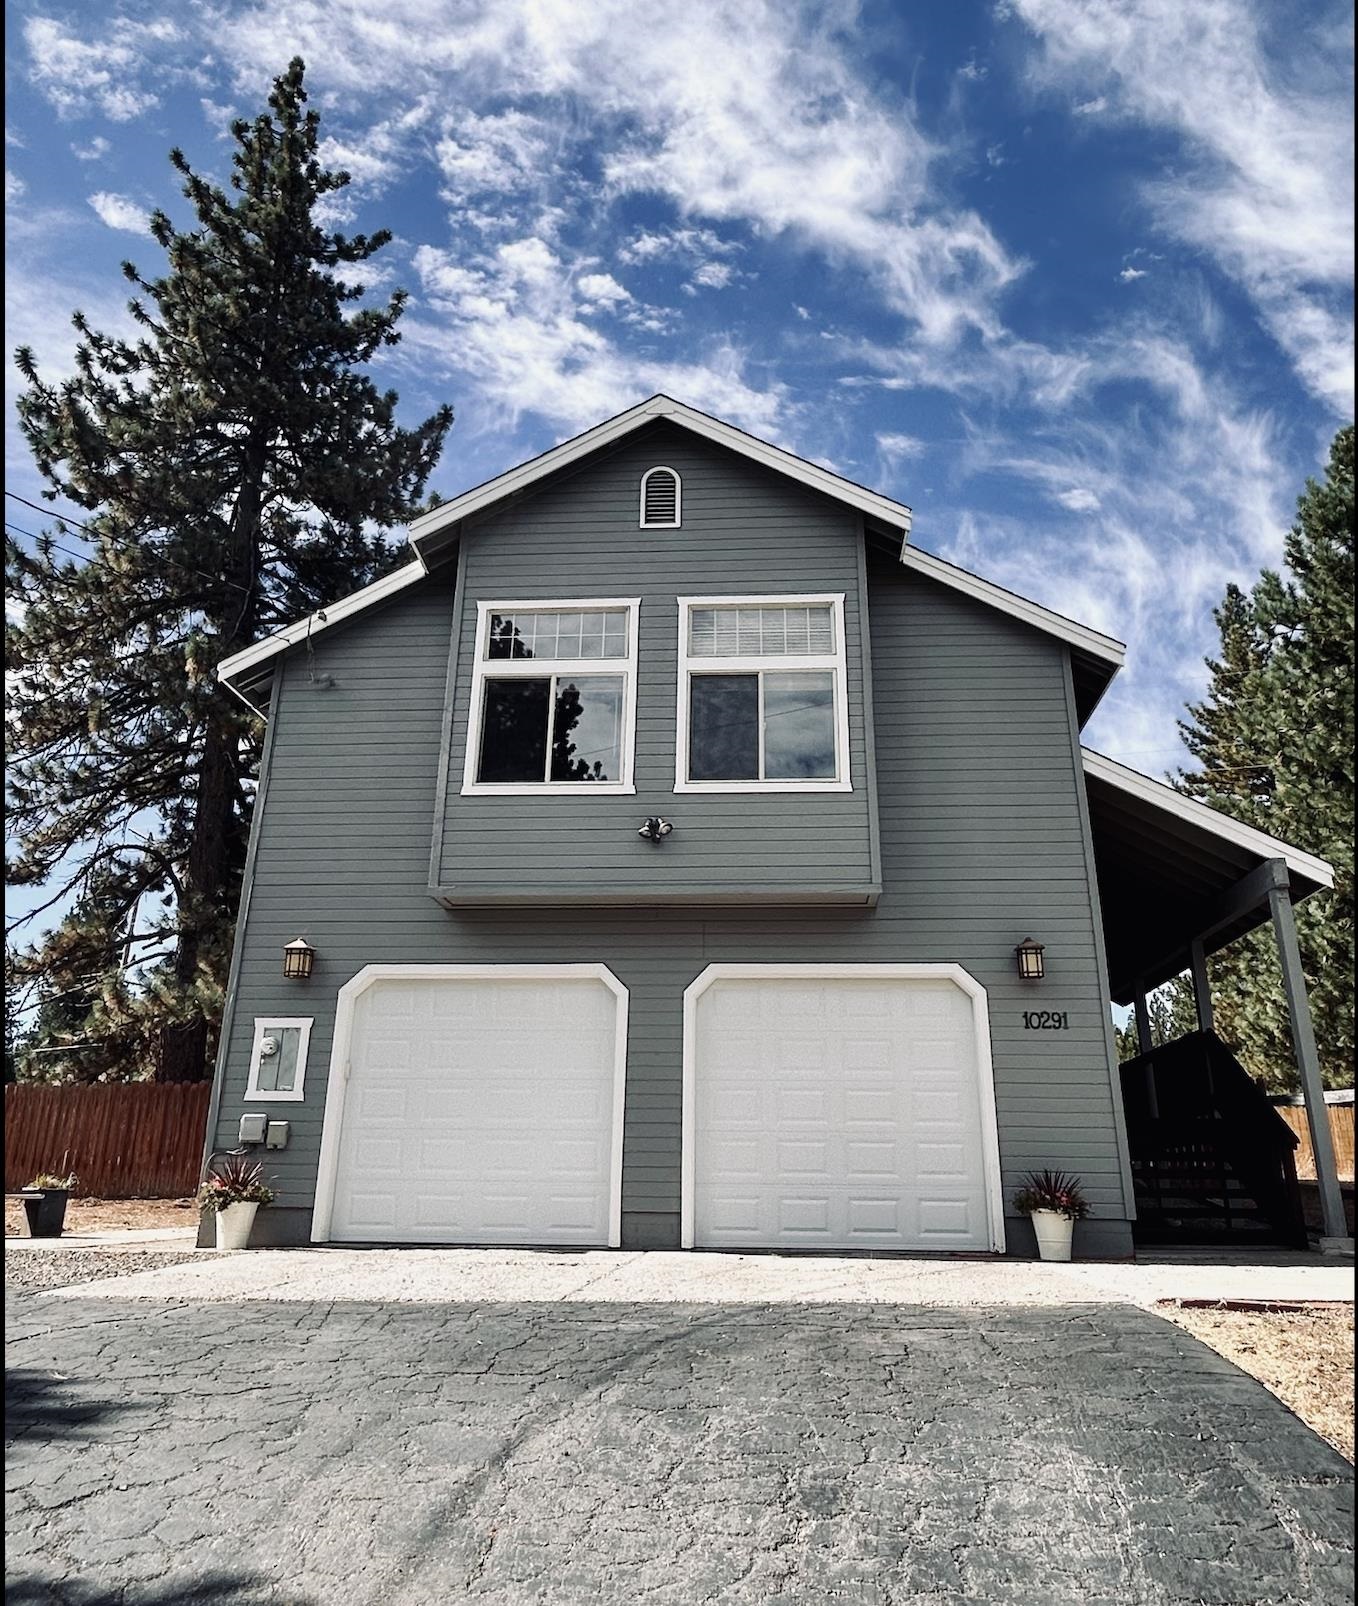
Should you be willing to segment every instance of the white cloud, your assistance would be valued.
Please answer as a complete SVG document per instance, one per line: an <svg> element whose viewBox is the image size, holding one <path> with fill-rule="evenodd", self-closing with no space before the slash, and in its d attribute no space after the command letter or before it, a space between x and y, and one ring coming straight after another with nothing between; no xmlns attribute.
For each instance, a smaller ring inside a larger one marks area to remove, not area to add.
<svg viewBox="0 0 1358 1606"><path fill-rule="evenodd" d="M7 206L18 200L26 191L27 185L19 176L13 173L7 168L5 174L5 202Z"/></svg>
<svg viewBox="0 0 1358 1606"><path fill-rule="evenodd" d="M156 94L132 82L147 68L149 51L178 37L173 24L167 22L139 25L120 18L112 24L103 39L83 41L56 19L36 15L25 22L23 32L31 64L31 79L62 117L98 110L112 121L131 121L158 103Z"/></svg>
<svg viewBox="0 0 1358 1606"><path fill-rule="evenodd" d="M88 197L88 203L107 226L118 230L146 235L150 233L147 210L127 197L113 193L100 191Z"/></svg>
<svg viewBox="0 0 1358 1606"><path fill-rule="evenodd" d="M1166 175L1145 187L1145 196L1162 230L1208 256L1252 298L1262 323L1290 358L1302 383L1343 417L1353 409L1353 129L1351 43L1337 51L1335 34L1351 32L1336 10L1328 28L1318 18L1303 29L1246 0L1133 0L1014 0L1014 9L1043 43L1033 74L1041 82L1098 91L1103 113L1179 136L1185 159L1165 166ZM1275 39L1268 29L1287 30L1286 68Z"/></svg>
<svg viewBox="0 0 1358 1606"><path fill-rule="evenodd" d="M1079 116L1095 116L1106 110L1108 103L1106 97L1098 96L1085 101L1077 102L1071 108L1073 114Z"/></svg>
<svg viewBox="0 0 1358 1606"><path fill-rule="evenodd" d="M736 274L735 268L729 263L712 261L701 264L692 275L690 284L713 289L722 289L729 286Z"/></svg>
<svg viewBox="0 0 1358 1606"><path fill-rule="evenodd" d="M502 195L537 187L552 176L555 165L551 158L554 142L551 126L546 120L516 109L492 115L479 115L469 112L445 119L435 154L444 179L444 197L456 203L487 192Z"/></svg>
<svg viewBox="0 0 1358 1606"><path fill-rule="evenodd" d="M917 437L898 432L877 432L874 438L880 454L886 464L893 467L901 461L917 459L927 451L927 443Z"/></svg>
<svg viewBox="0 0 1358 1606"><path fill-rule="evenodd" d="M1117 276L1121 281L1129 283L1147 277L1148 270L1141 270L1129 265L1123 268Z"/></svg>
<svg viewBox="0 0 1358 1606"><path fill-rule="evenodd" d="M581 276L577 281L577 289L588 303L594 303L607 307L613 307L633 300L630 292L607 273L589 273Z"/></svg>
<svg viewBox="0 0 1358 1606"><path fill-rule="evenodd" d="M100 160L107 155L111 147L110 141L102 136L95 136L86 144L72 143L71 149L76 158L81 161L95 161Z"/></svg>
<svg viewBox="0 0 1358 1606"><path fill-rule="evenodd" d="M1056 494L1055 499L1060 505L1073 512L1090 512L1098 510L1101 505L1099 498L1093 491L1080 487L1074 487Z"/></svg>
<svg viewBox="0 0 1358 1606"><path fill-rule="evenodd" d="M702 361L669 361L625 350L587 320L575 297L571 266L539 238L506 242L468 266L446 251L422 245L413 260L434 318L417 313L407 326L405 342L423 370L437 374L469 372L492 411L510 425L525 413L536 413L570 433L656 391L666 391L767 437L780 435L786 397L780 385L758 390L745 379L743 356L730 344L716 345Z"/></svg>
<svg viewBox="0 0 1358 1606"><path fill-rule="evenodd" d="M974 82L980 82L988 77L988 68L977 63L973 56L957 70L957 77L965 81Z"/></svg>

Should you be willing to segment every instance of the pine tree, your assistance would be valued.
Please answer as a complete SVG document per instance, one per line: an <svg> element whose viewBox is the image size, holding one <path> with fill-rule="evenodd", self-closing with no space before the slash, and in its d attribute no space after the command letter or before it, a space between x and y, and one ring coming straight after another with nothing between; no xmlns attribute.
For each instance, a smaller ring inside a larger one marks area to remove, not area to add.
<svg viewBox="0 0 1358 1606"><path fill-rule="evenodd" d="M1198 1030L1196 1007L1191 981L1186 975L1176 977L1148 995L1147 1004L1153 1046L1158 1047ZM1141 1051L1135 1020L1132 1016L1124 1027L1115 1029L1116 1052L1120 1063L1139 1056Z"/></svg>
<svg viewBox="0 0 1358 1606"><path fill-rule="evenodd" d="M1190 721L1180 727L1201 771L1178 777L1179 789L1330 860L1337 874L1334 891L1315 894L1296 909L1298 935L1326 1085L1352 1086L1354 1055L1354 429L1349 425L1333 441L1324 483L1309 480L1284 550L1285 572L1264 572L1248 598L1231 591L1217 616L1222 635L1222 655L1209 663L1212 677L1208 699L1189 709ZM1277 1091L1292 1091L1297 1083L1276 944L1266 927L1233 944L1210 961L1218 1033L1238 1050L1248 1068Z"/></svg>
<svg viewBox="0 0 1358 1606"><path fill-rule="evenodd" d="M362 305L363 286L343 276L389 243L387 231L345 238L317 221L316 204L347 185L349 175L319 165L319 115L307 109L300 58L274 84L267 113L235 124L230 194L197 175L178 149L170 154L197 222L184 232L158 211L150 230L169 261L164 277L147 279L125 262L139 334L128 341L96 332L78 312L75 375L60 385L43 381L30 350L16 353L27 387L18 404L22 428L49 491L88 513L41 533L32 551L7 539L7 570L18 621L6 630L14 686L10 719L10 834L19 844L10 879L45 890L45 907L68 906L56 930L16 957L18 979L53 995L82 986L88 1038L83 1075L137 1076L189 1081L209 1075L251 810L259 721L215 681L219 659L386 572L395 555L379 531L413 516L452 419L446 407L412 430L395 424L396 394L377 391L366 369L382 348L397 343L404 291L379 306Z"/></svg>

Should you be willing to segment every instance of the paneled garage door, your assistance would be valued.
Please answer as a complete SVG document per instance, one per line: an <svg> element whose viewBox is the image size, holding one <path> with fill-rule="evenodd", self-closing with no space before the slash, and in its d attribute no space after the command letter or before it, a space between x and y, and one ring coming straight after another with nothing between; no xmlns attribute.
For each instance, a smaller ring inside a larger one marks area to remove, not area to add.
<svg viewBox="0 0 1358 1606"><path fill-rule="evenodd" d="M619 1010L624 1007L622 989L597 975L536 977L489 974L487 969L466 975L379 977L353 1001L348 1080L344 1090L329 1236L332 1240L604 1246L616 1238L617 1121L621 1084Z"/></svg>
<svg viewBox="0 0 1358 1606"><path fill-rule="evenodd" d="M984 1250L1000 1247L1001 1217L991 1206L998 1164L990 1099L988 1046L981 1059L974 999L982 990L942 976L891 974L912 969L950 971L955 967L880 967L881 976L757 974L759 967L716 966L694 988L688 1017L687 1226L697 1248L765 1247L908 1250Z"/></svg>

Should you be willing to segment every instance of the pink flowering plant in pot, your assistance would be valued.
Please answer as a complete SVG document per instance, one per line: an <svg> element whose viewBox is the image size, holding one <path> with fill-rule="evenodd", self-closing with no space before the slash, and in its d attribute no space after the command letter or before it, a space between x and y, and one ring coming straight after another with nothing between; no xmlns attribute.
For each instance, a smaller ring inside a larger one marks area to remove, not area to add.
<svg viewBox="0 0 1358 1606"><path fill-rule="evenodd" d="M255 1216L259 1208L272 1202L276 1194L265 1182L262 1166L241 1156L232 1155L210 1166L198 1193L199 1208L212 1210L215 1216L216 1246L220 1249L237 1249L247 1247Z"/></svg>
<svg viewBox="0 0 1358 1606"><path fill-rule="evenodd" d="M1041 1260L1070 1261L1074 1224L1090 1215L1090 1207L1083 1193L1080 1179L1059 1171L1029 1172L1014 1199L1014 1209L1032 1219Z"/></svg>

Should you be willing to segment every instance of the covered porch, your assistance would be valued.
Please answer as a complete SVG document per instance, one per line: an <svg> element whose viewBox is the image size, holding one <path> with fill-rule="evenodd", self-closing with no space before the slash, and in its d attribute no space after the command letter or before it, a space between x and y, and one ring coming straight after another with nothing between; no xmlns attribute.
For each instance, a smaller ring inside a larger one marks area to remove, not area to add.
<svg viewBox="0 0 1358 1606"><path fill-rule="evenodd" d="M1294 904L1334 883L1327 862L1231 818L1088 749L1083 756L1111 997L1134 1011L1141 1054L1122 1068L1125 1111L1140 1219L1138 1242L1192 1241L1194 1217L1202 1221L1204 1242L1220 1234L1236 1242L1251 1221L1278 1242L1306 1244L1292 1155L1296 1139L1215 1033L1206 958L1245 933L1271 921L1278 947L1289 1025L1314 1158L1323 1226L1319 1246L1323 1251L1352 1252L1293 914ZM1152 1043L1147 994L1186 970L1192 977L1198 1030L1158 1049Z"/></svg>

